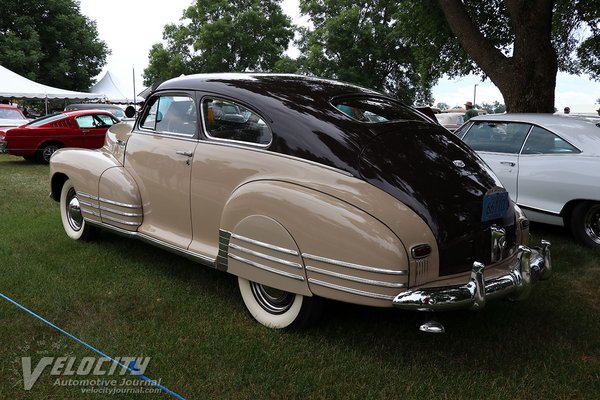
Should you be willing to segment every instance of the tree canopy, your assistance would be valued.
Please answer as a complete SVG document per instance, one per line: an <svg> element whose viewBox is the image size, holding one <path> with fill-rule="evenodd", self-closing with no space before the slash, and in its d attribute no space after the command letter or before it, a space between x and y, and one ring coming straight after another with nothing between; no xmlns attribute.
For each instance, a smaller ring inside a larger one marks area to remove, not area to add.
<svg viewBox="0 0 600 400"><path fill-rule="evenodd" d="M302 54L301 60L305 70L320 76L338 79L385 91L404 101L427 103L431 102L431 82L418 66L412 48L399 33L396 16L402 5L398 0L300 0L301 12L309 16L315 29L304 29L299 43Z"/></svg>
<svg viewBox="0 0 600 400"><path fill-rule="evenodd" d="M146 84L179 75L201 72L256 71L297 72L339 79L385 91L408 103L431 103L431 87L444 75L452 77L475 74L492 81L502 92L508 112L553 112L557 71L588 73L594 79L600 79L600 8L597 0L398 0L300 0L301 13L309 17L310 27L297 29L282 12L279 0L217 0L210 2L198 0L184 12L180 25L166 25L163 34L166 44L155 44L150 53L150 63L144 74ZM296 44L302 52L298 59L291 59L283 54L296 31Z"/></svg>
<svg viewBox="0 0 600 400"><path fill-rule="evenodd" d="M78 2L71 0L2 0L2 12L0 12L0 64L5 67L36 82L71 90L87 91L93 82L93 78L101 72L109 51L105 43L99 40L95 22L90 20L81 14Z"/></svg>
<svg viewBox="0 0 600 400"><path fill-rule="evenodd" d="M452 77L473 73L492 80L504 96L507 110L513 112L553 112L557 70L573 73L587 72L598 80L600 47L600 8L597 0L492 0L484 2L472 0L413 0L402 2L403 6L397 16L403 31L401 35L417 47L419 64L432 73L431 79L439 79L444 73Z"/></svg>
<svg viewBox="0 0 600 400"><path fill-rule="evenodd" d="M165 26L163 34L166 45L161 43L153 45L149 57L149 65L144 72L144 83L149 84L157 80L167 79L183 74L206 72L217 72L272 71L281 59L294 35L294 31L290 18L284 14L278 0L218 0L208 1L198 0L185 10L180 25L172 24Z"/></svg>

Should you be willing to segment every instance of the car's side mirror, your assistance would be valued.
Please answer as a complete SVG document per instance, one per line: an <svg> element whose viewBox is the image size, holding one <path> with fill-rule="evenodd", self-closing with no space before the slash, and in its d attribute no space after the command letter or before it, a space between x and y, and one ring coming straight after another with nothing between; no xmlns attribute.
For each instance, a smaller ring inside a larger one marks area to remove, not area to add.
<svg viewBox="0 0 600 400"><path fill-rule="evenodd" d="M125 112L126 117L131 118L135 117L136 111L135 107L130 105L131 106L126 107Z"/></svg>

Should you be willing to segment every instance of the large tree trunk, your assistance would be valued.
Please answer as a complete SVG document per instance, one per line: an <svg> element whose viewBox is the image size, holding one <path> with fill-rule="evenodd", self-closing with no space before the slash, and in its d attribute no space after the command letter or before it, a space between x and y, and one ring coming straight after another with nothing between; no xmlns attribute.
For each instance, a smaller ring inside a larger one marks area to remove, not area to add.
<svg viewBox="0 0 600 400"><path fill-rule="evenodd" d="M498 88L503 96L508 112L521 112L550 113L554 112L554 96L558 66L556 53L551 43L552 10L554 5L554 0L504 0L511 18L515 39L512 57L506 56L492 45L481 33L469 16L461 0L438 0L450 28L461 45Z"/></svg>

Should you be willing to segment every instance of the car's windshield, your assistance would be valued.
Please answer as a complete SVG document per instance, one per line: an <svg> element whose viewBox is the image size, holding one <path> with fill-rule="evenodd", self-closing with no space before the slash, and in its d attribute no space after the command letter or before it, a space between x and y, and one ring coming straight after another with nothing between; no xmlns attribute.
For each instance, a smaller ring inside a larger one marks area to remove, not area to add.
<svg viewBox="0 0 600 400"><path fill-rule="evenodd" d="M356 120L367 123L380 123L396 121L430 121L421 114L415 110L389 99L369 97L353 97L349 98L337 98L331 101L332 105L348 116Z"/></svg>

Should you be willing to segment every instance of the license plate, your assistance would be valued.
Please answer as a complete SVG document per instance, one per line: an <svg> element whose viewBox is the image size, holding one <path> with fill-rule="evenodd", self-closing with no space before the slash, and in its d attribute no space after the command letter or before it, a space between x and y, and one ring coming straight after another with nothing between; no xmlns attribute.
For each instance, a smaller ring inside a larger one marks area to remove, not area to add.
<svg viewBox="0 0 600 400"><path fill-rule="evenodd" d="M506 214L509 207L509 196L508 192L499 192L497 193L486 194L483 199L482 217L481 218L482 222L483 222L495 219L503 218Z"/></svg>

